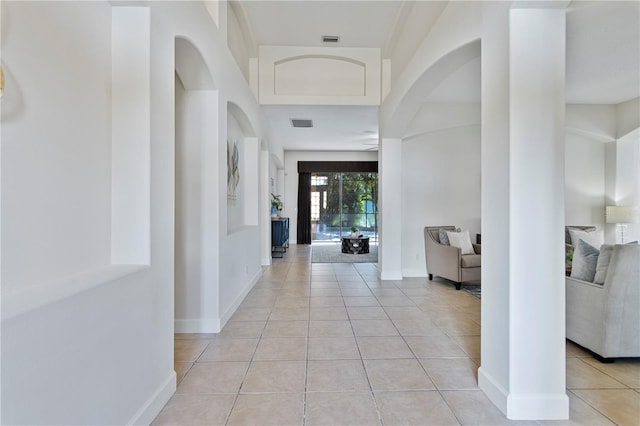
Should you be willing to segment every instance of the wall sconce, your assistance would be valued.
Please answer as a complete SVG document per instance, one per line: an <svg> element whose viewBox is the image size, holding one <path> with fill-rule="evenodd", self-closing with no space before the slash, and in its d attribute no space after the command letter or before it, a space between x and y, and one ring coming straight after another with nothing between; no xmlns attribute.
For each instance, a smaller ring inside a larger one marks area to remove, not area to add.
<svg viewBox="0 0 640 426"><path fill-rule="evenodd" d="M639 214L637 206L606 206L606 223L612 223L621 228L621 235L622 243L624 243L624 231L627 223L634 223L637 221Z"/></svg>

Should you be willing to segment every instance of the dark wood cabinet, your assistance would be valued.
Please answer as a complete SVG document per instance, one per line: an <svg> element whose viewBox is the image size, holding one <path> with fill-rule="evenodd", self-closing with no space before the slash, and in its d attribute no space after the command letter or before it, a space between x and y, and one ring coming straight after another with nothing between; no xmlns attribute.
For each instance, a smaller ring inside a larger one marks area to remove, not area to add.
<svg viewBox="0 0 640 426"><path fill-rule="evenodd" d="M271 225L272 254L272 257L277 257L282 258L289 245L289 218L272 218Z"/></svg>

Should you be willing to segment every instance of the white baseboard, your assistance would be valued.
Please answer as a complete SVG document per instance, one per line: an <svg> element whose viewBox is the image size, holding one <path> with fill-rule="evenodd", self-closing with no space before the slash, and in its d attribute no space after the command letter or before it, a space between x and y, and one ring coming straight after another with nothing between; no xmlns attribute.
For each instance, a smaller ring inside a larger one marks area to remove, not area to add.
<svg viewBox="0 0 640 426"><path fill-rule="evenodd" d="M402 273L400 272L393 272L381 271L379 275L381 280L402 280L403 278Z"/></svg>
<svg viewBox="0 0 640 426"><path fill-rule="evenodd" d="M508 394L506 390L486 372L486 370L481 366L478 370L478 383L479 387L491 401L503 414L507 415L507 400Z"/></svg>
<svg viewBox="0 0 640 426"><path fill-rule="evenodd" d="M550 394L510 394L501 386L481 367L478 370L478 381L479 387L496 406L511 420L561 420L569 418L569 399L566 393Z"/></svg>
<svg viewBox="0 0 640 426"><path fill-rule="evenodd" d="M426 278L427 276L425 270L417 268L409 268L407 269L403 269L402 272L403 277L418 278Z"/></svg>
<svg viewBox="0 0 640 426"><path fill-rule="evenodd" d="M255 286L262 276L264 271L260 268L248 283L244 290L240 293L230 306L221 317L220 321L220 325L221 329L223 328L251 290Z"/></svg>
<svg viewBox="0 0 640 426"><path fill-rule="evenodd" d="M175 371L171 371L171 373L167 379L138 411L127 424L132 425L150 425L176 391L176 375Z"/></svg>
<svg viewBox="0 0 640 426"><path fill-rule="evenodd" d="M174 319L174 333L219 333L221 329L220 319L216 318L203 318L201 319L198 318L194 319Z"/></svg>
<svg viewBox="0 0 640 426"><path fill-rule="evenodd" d="M263 275L263 270L260 268L247 284L245 288L238 296L230 306L220 318L211 318L179 319L174 319L174 333L219 333L242 302L249 292L255 285Z"/></svg>
<svg viewBox="0 0 640 426"><path fill-rule="evenodd" d="M560 420L569 419L569 399L565 392L556 394L518 394L516 395L510 394L507 401L508 409L507 418L514 420Z"/></svg>

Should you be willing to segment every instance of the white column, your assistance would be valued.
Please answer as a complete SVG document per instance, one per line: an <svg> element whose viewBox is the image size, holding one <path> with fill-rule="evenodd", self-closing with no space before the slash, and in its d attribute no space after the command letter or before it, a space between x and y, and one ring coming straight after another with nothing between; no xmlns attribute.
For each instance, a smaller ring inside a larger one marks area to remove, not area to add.
<svg viewBox="0 0 640 426"><path fill-rule="evenodd" d="M565 361L564 196L565 51L566 10L542 9L518 9L510 11L510 127L511 141L510 180L511 220L510 251L510 336L512 352L510 356L510 391L508 403L508 417L516 419L555 419L568 418L568 399L566 394Z"/></svg>
<svg viewBox="0 0 640 426"><path fill-rule="evenodd" d="M565 379L565 344L564 235L565 9L511 9L506 16L503 6L496 6L490 22L485 20L484 26L495 24L483 40L483 56L486 49L489 57L483 59L483 135L482 148L483 199L482 203L483 233L482 367L479 372L480 386L511 420L568 419L569 410ZM492 56L497 59L495 64L486 63ZM501 226L492 214L504 219ZM486 91L493 86L497 92Z"/></svg>
<svg viewBox="0 0 640 426"><path fill-rule="evenodd" d="M260 197L261 201L260 206L260 214L261 254L261 265L266 266L271 265L271 230L270 175L270 163L269 159L270 155L269 151L262 150L260 154Z"/></svg>
<svg viewBox="0 0 640 426"><path fill-rule="evenodd" d="M481 49L481 210L482 248L481 351L481 366L478 372L479 386L502 412L507 413L507 398L509 387L509 163L509 118L508 55L509 37L508 24L509 2L493 2L483 5L483 29Z"/></svg>
<svg viewBox="0 0 640 426"><path fill-rule="evenodd" d="M385 138L380 141L379 158L379 198L378 202L379 208L379 251L380 279L385 280L402 280L402 259L401 254L402 216L401 211L402 199L400 190L402 182L402 139Z"/></svg>

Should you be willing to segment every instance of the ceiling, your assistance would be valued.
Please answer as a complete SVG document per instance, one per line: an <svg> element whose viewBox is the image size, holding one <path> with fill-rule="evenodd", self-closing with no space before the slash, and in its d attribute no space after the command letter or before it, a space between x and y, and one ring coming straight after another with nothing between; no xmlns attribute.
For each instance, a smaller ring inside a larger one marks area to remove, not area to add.
<svg viewBox="0 0 640 426"><path fill-rule="evenodd" d="M568 103L617 104L640 96L640 1L574 1L569 5L567 17L567 51L566 98ZM286 0L282 1L243 1L242 5L253 39L257 45L322 46L321 35L340 36L339 47L378 47L384 52L391 46L407 15L401 0L387 1L367 0L347 1ZM271 126L273 138L279 141L285 150L304 150L359 151L376 149L378 121L378 108L367 106L302 106L264 105L263 109ZM436 103L480 102L480 59L476 58L461 67L445 79L423 101ZM290 118L305 118L314 120L314 128L292 128Z"/></svg>

